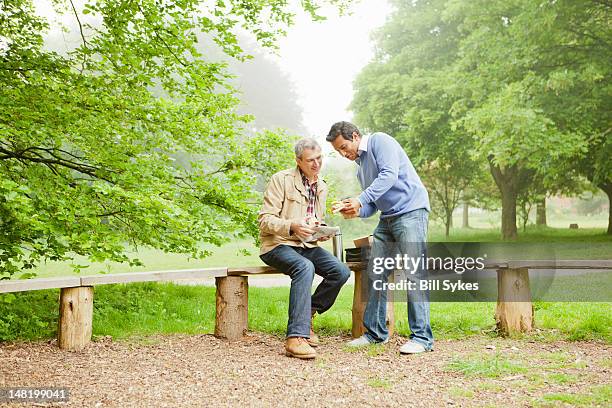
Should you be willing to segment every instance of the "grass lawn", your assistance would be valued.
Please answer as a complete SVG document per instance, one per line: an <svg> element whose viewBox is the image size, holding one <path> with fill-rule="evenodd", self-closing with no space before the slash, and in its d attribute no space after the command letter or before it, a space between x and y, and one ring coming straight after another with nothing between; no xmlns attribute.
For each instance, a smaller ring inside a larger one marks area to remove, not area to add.
<svg viewBox="0 0 612 408"><path fill-rule="evenodd" d="M215 289L211 287L178 285L170 283L139 283L126 285L104 285L95 288L93 336L112 336L116 338L138 337L158 333L211 333L214 329L215 301ZM535 307L535 322L540 330L528 335L535 340L547 341L559 339L574 340L600 340L608 343L612 342L612 303L586 303L536 302ZM59 289L0 295L0 341L46 339L54 337L57 329ZM495 302L448 303L432 302L431 307L432 328L437 339L459 339L477 335L493 335ZM251 330L279 335L283 335L286 330L289 289L285 287L265 288L251 287L249 295L249 322ZM315 329L324 334L350 334L353 286L344 286L336 303L331 310L315 319ZM402 335L408 335L406 303L395 302L397 332Z"/></svg>
<svg viewBox="0 0 612 408"><path fill-rule="evenodd" d="M80 275L89 275L101 273L117 273L143 271L185 269L205 268L227 266L252 266L263 265L258 256L260 250L255 247L252 241L245 240L231 242L221 247L209 247L213 252L211 256L204 259L193 259L183 254L173 254L150 248L141 248L137 253L133 252L130 256L138 256L145 266L130 267L129 265L111 262L99 263L90 263L85 257L78 257L72 262L48 262L37 267L33 271L39 277L50 277L75 275L70 264L89 265L81 270ZM249 250L250 255L246 256L239 251Z"/></svg>

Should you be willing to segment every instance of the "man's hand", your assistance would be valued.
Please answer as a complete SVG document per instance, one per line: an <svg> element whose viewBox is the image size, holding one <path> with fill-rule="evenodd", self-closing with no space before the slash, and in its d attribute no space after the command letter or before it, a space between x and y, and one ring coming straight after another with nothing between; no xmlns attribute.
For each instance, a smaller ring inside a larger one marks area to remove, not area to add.
<svg viewBox="0 0 612 408"><path fill-rule="evenodd" d="M342 201L335 201L333 202L332 203L331 211L333 214L337 214L341 212L345 205L344 204Z"/></svg>
<svg viewBox="0 0 612 408"><path fill-rule="evenodd" d="M290 234L295 235L296 235L301 238L306 238L310 236L314 233L314 230L310 227L306 225L305 225L300 221L292 221L290 229Z"/></svg>
<svg viewBox="0 0 612 408"><path fill-rule="evenodd" d="M361 207L361 204L357 198L350 198L342 201L344 207L340 211L344 219L355 218L359 216L359 211Z"/></svg>
<svg viewBox="0 0 612 408"><path fill-rule="evenodd" d="M323 236L321 237L320 237L317 241L321 242L329 240L332 237L330 236Z"/></svg>

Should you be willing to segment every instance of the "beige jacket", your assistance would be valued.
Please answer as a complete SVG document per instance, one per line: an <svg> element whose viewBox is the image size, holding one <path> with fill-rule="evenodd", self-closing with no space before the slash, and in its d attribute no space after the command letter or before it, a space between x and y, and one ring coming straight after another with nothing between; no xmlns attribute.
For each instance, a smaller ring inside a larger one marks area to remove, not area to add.
<svg viewBox="0 0 612 408"><path fill-rule="evenodd" d="M290 228L292 220L302 221L306 215L308 203L308 196L298 167L281 171L273 175L265 190L263 205L258 218L260 233L261 249L260 253L263 254L282 244L310 248L318 246L318 242L310 243L304 243L296 236L290 234ZM315 214L318 220L323 221L325 213L325 206L328 189L324 181L319 177L317 188L317 197L315 201Z"/></svg>

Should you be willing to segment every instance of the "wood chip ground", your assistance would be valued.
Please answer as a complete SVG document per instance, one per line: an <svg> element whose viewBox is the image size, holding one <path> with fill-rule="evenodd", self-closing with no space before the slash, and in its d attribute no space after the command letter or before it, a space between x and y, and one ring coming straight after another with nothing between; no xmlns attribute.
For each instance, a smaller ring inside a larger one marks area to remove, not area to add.
<svg viewBox="0 0 612 408"><path fill-rule="evenodd" d="M610 387L610 345L596 342L559 342L547 343L493 338L482 336L464 340L438 341L434 352L413 356L399 356L398 347L407 339L396 337L385 347L355 352L345 349L347 338L323 336L317 360L305 361L284 357L282 338L251 332L243 341L230 343L208 335L173 335L148 337L118 341L107 338L99 339L82 352L62 352L54 342L0 343L0 387L37 387L60 386L70 388L70 400L66 403L47 404L42 406L89 407L205 407L209 406L248 407L252 406L271 407L344 407L377 406L386 407L533 406L534 402L548 393L585 393L595 385ZM481 354L484 358L490 353L528 364L529 373L489 378L468 375L448 369L454 359ZM554 371L571 376L575 380L568 384L533 380L533 374L550 362L549 356L570 356L581 363ZM24 405L0 403L0 406L15 407Z"/></svg>

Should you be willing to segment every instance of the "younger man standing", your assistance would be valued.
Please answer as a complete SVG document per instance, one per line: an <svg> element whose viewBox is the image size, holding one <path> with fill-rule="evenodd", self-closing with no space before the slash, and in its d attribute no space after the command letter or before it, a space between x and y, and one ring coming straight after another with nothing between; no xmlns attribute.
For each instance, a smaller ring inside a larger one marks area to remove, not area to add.
<svg viewBox="0 0 612 408"><path fill-rule="evenodd" d="M381 132L362 136L357 127L350 122L337 122L331 128L326 139L340 155L359 164L357 176L363 191L358 197L344 200L344 207L341 211L346 218L358 217L367 218L380 211L380 220L373 234L372 258L384 258L395 257L397 253L416 258L425 257L428 219L430 208L428 194L409 159L399 143L393 137ZM402 354L412 354L433 350L433 336L430 324L429 293L427 290L418 290L418 281L427 277L427 270L421 267L420 262L415 271L408 271L407 279L417 283L417 290L410 290L408 298L408 319L411 332L410 340L399 349ZM387 343L389 334L386 325L386 312L387 294L386 290L375 290L373 280L381 280L385 284L392 269L386 269L379 277L368 272L368 298L364 316L364 325L366 332L363 336L350 342L348 346L357 347L375 343Z"/></svg>

